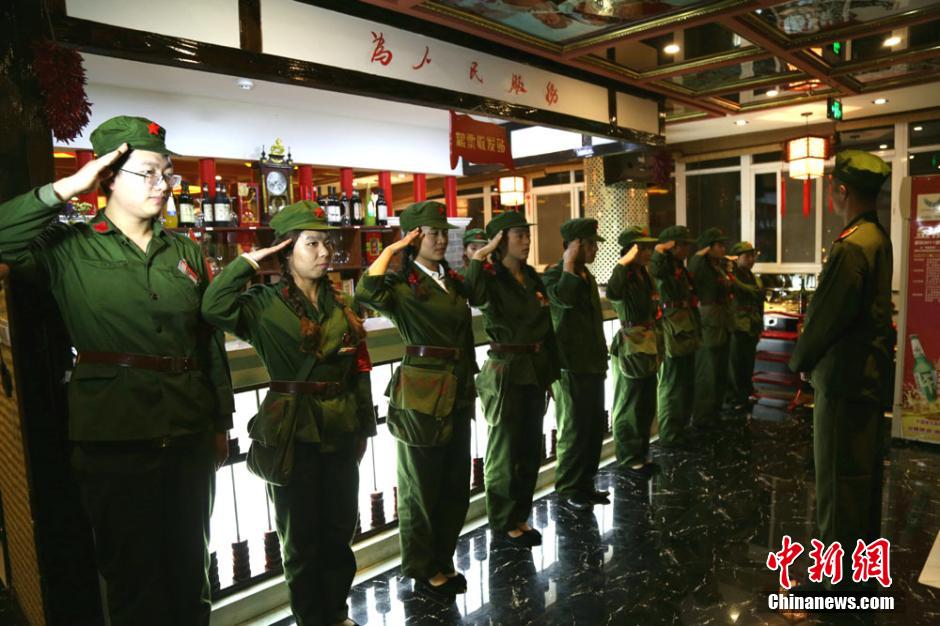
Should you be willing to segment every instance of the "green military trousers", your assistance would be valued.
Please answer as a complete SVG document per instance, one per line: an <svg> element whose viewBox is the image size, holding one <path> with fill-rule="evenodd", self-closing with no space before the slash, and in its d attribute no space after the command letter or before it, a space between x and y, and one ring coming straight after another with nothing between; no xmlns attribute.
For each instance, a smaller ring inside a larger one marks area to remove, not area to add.
<svg viewBox="0 0 940 626"><path fill-rule="evenodd" d="M285 486L267 485L268 494L274 505L277 531L282 545L284 571L290 595L291 609L299 626L315 626L335 624L347 618L347 599L357 568L351 545L357 524L359 471L355 440L351 438L336 446L335 452L321 452L319 444L296 442L294 467L289 484Z"/></svg>
<svg viewBox="0 0 940 626"><path fill-rule="evenodd" d="M660 367L657 392L658 400L659 442L666 446L678 443L684 435L691 414L695 376L695 353L679 357L666 357Z"/></svg>
<svg viewBox="0 0 940 626"><path fill-rule="evenodd" d="M503 402L492 404L499 405L500 415L486 415L489 428L485 464L485 489L488 517L491 528L498 531L507 531L516 529L520 523L527 521L532 507L533 496L544 451L543 421L546 405L546 391L533 385L510 385L505 386Z"/></svg>
<svg viewBox="0 0 940 626"><path fill-rule="evenodd" d="M606 429L604 406L604 374L581 374L562 369L560 378L552 385L558 427L555 489L560 496L586 497L595 491L594 479L598 471L603 440Z"/></svg>
<svg viewBox="0 0 940 626"><path fill-rule="evenodd" d="M439 573L449 574L454 572L453 555L469 506L470 474L470 420L476 406L470 405L455 408L451 416L453 420L453 436L446 445L431 447L413 446L397 441L398 516L403 575L416 579L428 579Z"/></svg>
<svg viewBox="0 0 940 626"><path fill-rule="evenodd" d="M814 451L816 485L817 519L820 540L828 546L838 540L845 552L843 572L851 572L851 555L859 538L869 543L880 535L883 466L881 445L884 423L883 412L876 403L850 401L839 395L829 393L823 388L815 388Z"/></svg>
<svg viewBox="0 0 940 626"><path fill-rule="evenodd" d="M614 358L611 365L614 377L614 398L612 412L612 423L616 457L619 463L629 466L644 463L647 459L651 426L656 414L657 394L657 379L655 374L642 378L630 378L625 376Z"/></svg>
<svg viewBox="0 0 940 626"><path fill-rule="evenodd" d="M74 473L79 483L82 501L94 533L97 566L106 583L107 608L112 626L207 626L210 620L211 602L207 572L209 531L215 484L214 448L211 434L182 438L177 445L158 448L135 442L92 442L76 444L71 460Z"/></svg>
<svg viewBox="0 0 940 626"><path fill-rule="evenodd" d="M752 380L758 341L759 337L742 332L735 332L731 335L729 352L728 385L725 397L725 403L731 407L746 406L753 389Z"/></svg>
<svg viewBox="0 0 940 626"><path fill-rule="evenodd" d="M692 422L695 427L707 427L713 425L719 419L723 401L726 393L728 378L729 346L727 342L722 345L715 347L700 346L695 355L694 371L695 369L694 392L692 411Z"/></svg>

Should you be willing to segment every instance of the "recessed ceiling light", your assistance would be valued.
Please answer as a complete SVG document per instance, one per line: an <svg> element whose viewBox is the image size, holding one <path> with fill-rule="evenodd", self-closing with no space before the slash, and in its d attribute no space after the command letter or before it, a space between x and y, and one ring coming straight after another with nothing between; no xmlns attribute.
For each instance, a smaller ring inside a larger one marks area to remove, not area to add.
<svg viewBox="0 0 940 626"><path fill-rule="evenodd" d="M923 129L923 127L921 126L916 126L912 129L916 132L922 131Z"/></svg>
<svg viewBox="0 0 940 626"><path fill-rule="evenodd" d="M771 89L766 92L766 96L771 97L775 97L779 95L779 91L775 88Z"/></svg>
<svg viewBox="0 0 940 626"><path fill-rule="evenodd" d="M665 46L663 50L666 54L676 54L680 51L680 47L677 43L672 43Z"/></svg>
<svg viewBox="0 0 940 626"><path fill-rule="evenodd" d="M748 124L748 122L749 121L741 119L743 120L737 120L733 123L738 126L743 126Z"/></svg>
<svg viewBox="0 0 940 626"><path fill-rule="evenodd" d="M873 104L878 105L883 105L887 103L889 101L885 98L878 98L874 100L873 99Z"/></svg>
<svg viewBox="0 0 940 626"><path fill-rule="evenodd" d="M910 155L909 156L909 160L910 160L914 159L914 155L912 154Z"/></svg>
<svg viewBox="0 0 940 626"><path fill-rule="evenodd" d="M241 78L236 81L236 84L243 90L252 90L255 85L253 81L249 79Z"/></svg>
<svg viewBox="0 0 940 626"><path fill-rule="evenodd" d="M880 144L879 147L879 149L884 150L888 148L888 145L886 144Z"/></svg>
<svg viewBox="0 0 940 626"><path fill-rule="evenodd" d="M901 42L901 38L897 36L892 36L884 40L883 45L886 47L892 47L897 45Z"/></svg>

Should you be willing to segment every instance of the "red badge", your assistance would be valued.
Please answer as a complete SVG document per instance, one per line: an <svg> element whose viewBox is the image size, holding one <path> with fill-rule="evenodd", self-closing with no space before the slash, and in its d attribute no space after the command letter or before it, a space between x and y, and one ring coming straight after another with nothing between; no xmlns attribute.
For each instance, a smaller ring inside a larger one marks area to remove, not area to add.
<svg viewBox="0 0 940 626"><path fill-rule="evenodd" d="M104 233L108 231L108 226L107 222L103 221L98 222L93 225L94 230L99 233Z"/></svg>
<svg viewBox="0 0 940 626"><path fill-rule="evenodd" d="M180 259L177 268L180 272L186 276L195 284L199 285L199 277L193 269L188 264L185 259Z"/></svg>
<svg viewBox="0 0 940 626"><path fill-rule="evenodd" d="M452 269L448 269L448 276L453 280L460 282L464 282L464 276Z"/></svg>
<svg viewBox="0 0 940 626"><path fill-rule="evenodd" d="M360 372L368 372L372 370L372 364L365 340L358 343L357 360L357 370Z"/></svg>
<svg viewBox="0 0 940 626"><path fill-rule="evenodd" d="M159 135L161 128L157 123L151 122L148 127L148 131L150 135L154 135L155 136Z"/></svg>

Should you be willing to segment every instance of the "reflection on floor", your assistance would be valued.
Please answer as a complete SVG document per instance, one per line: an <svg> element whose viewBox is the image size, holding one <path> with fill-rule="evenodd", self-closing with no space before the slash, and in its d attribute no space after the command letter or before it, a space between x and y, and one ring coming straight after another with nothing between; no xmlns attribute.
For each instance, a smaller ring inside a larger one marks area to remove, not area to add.
<svg viewBox="0 0 940 626"><path fill-rule="evenodd" d="M654 445L653 454L663 471L648 483L626 476L610 465L602 470L597 485L612 491L612 505L595 507L593 514L575 513L551 495L536 502L531 520L544 536L544 544L529 552L495 542L486 526L462 537L455 562L469 581L469 591L448 607L412 593L412 582L395 569L356 586L352 591L350 616L361 624L659 624L789 624L794 622L766 609L768 592L776 589L777 574L766 569L767 552L779 550L784 533L808 546L814 531L814 498L809 424L793 420L779 423L757 421L703 435L688 450L666 451ZM916 582L940 526L940 453L923 446L894 445L888 457L884 495L884 535L892 541L891 568L898 611L868 617L868 623L940 624L940 591ZM804 581L808 563L801 558L790 576ZM822 622L819 614L801 623Z"/></svg>

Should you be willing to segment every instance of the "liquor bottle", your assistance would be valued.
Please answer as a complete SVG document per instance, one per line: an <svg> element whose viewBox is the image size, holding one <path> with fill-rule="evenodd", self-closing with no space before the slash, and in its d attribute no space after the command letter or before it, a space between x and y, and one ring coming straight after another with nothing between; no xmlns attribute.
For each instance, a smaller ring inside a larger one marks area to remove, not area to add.
<svg viewBox="0 0 940 626"><path fill-rule="evenodd" d="M327 217L328 223L332 226L342 226L342 221L341 208L338 200L335 194L334 188L329 187L327 197Z"/></svg>
<svg viewBox="0 0 940 626"><path fill-rule="evenodd" d="M357 190L352 191L351 206L351 224L357 226L362 226L364 221L363 216L361 199Z"/></svg>
<svg viewBox="0 0 940 626"><path fill-rule="evenodd" d="M189 228L195 226L195 209L193 201L188 189L188 185L186 181L181 181L181 192L179 197L178 218L178 226L181 228Z"/></svg>
<svg viewBox="0 0 940 626"><path fill-rule="evenodd" d="M178 227L178 219L177 202L173 195L170 193L165 206L163 216L163 224L165 228L174 229Z"/></svg>
<svg viewBox="0 0 940 626"><path fill-rule="evenodd" d="M213 205L215 218L214 225L218 227L232 227L232 214L231 201L227 195L224 183L217 181L215 199Z"/></svg>
<svg viewBox="0 0 940 626"><path fill-rule="evenodd" d="M923 398L928 402L934 402L937 398L937 381L936 370L934 366L926 356L920 341L918 335L912 334L910 338L914 360L913 371L913 375L918 388Z"/></svg>
<svg viewBox="0 0 940 626"><path fill-rule="evenodd" d="M341 223L346 226L352 224L349 200L344 190L339 199L341 218Z"/></svg>
<svg viewBox="0 0 940 626"><path fill-rule="evenodd" d="M376 194L374 191L370 191L366 209L365 222L364 226L376 226Z"/></svg>
<svg viewBox="0 0 940 626"><path fill-rule="evenodd" d="M376 221L379 226L387 226L388 222L388 206L384 197L383 191L379 189L375 191L377 196L376 203Z"/></svg>
<svg viewBox="0 0 940 626"><path fill-rule="evenodd" d="M208 183L203 183L202 188L202 200L201 207L203 227L209 227L213 226L215 221L214 216L213 201L209 194L209 187Z"/></svg>

